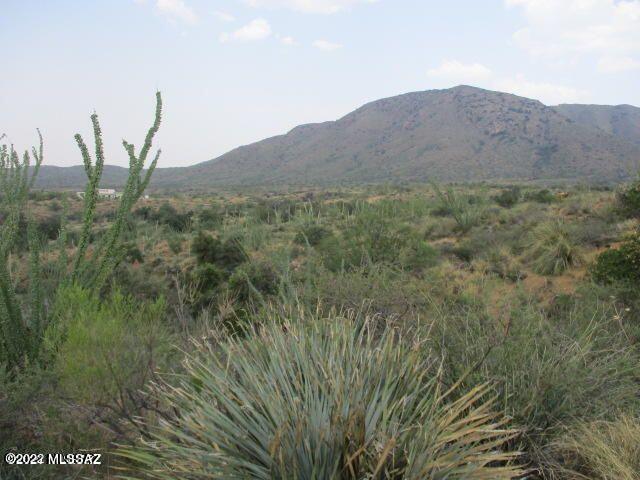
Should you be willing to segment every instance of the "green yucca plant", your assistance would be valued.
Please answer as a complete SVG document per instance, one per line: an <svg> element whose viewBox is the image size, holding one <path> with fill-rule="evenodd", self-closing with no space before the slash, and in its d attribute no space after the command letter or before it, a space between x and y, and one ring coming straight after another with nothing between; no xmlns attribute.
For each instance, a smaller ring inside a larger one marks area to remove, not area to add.
<svg viewBox="0 0 640 480"><path fill-rule="evenodd" d="M502 448L517 432L505 427L506 420L492 412L488 386L482 384L455 399L440 390L437 369L413 342L372 318L357 318L353 315L305 318L303 313L288 312L285 319L278 315L240 337L227 339L218 344L196 344L195 353L188 355L184 365L186 373L176 386L157 386L157 394L165 405L178 413L172 421L163 421L139 447L123 447L119 453L137 466L128 474L137 478L311 479L503 479L514 478L523 472L511 464L517 455Z"/></svg>
<svg viewBox="0 0 640 480"><path fill-rule="evenodd" d="M579 264L582 259L581 253L572 238L571 232L565 223L561 221L549 221L539 225L533 230L530 245L534 268L537 273L548 275L556 275L562 273L570 267Z"/></svg>

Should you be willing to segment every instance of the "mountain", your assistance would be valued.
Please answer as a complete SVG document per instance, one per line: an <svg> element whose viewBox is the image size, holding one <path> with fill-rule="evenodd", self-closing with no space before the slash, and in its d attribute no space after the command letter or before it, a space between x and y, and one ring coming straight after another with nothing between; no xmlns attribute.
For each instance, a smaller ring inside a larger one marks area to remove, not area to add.
<svg viewBox="0 0 640 480"><path fill-rule="evenodd" d="M152 183L154 187L195 188L229 185L307 184L437 180L452 181L555 179L616 182L628 177L640 160L640 136L634 128L634 115L583 113L597 110L591 106L569 106L548 107L538 101L513 95L466 86L410 93L369 103L336 121L298 126L287 133L232 150L216 159L189 167L156 170ZM48 185L49 170L43 169L40 185ZM56 184L61 185L59 172Z"/></svg>
<svg viewBox="0 0 640 480"><path fill-rule="evenodd" d="M608 106L606 105L594 105L565 104L554 107L559 113L582 125L594 127L611 134L618 136L638 145L640 145L640 108L629 105Z"/></svg>
<svg viewBox="0 0 640 480"><path fill-rule="evenodd" d="M60 167L54 166L42 165L37 180L37 187L55 189L74 188L80 190L84 190L87 182L87 178L84 166ZM108 188L117 188L123 186L127 179L128 173L128 169L119 166L105 165L103 171L101 182L101 187Z"/></svg>

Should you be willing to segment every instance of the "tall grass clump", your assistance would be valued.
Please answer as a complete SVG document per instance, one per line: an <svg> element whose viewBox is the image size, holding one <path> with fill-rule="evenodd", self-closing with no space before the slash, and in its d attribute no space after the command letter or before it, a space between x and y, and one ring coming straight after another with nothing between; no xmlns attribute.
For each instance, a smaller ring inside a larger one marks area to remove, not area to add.
<svg viewBox="0 0 640 480"><path fill-rule="evenodd" d="M539 225L533 230L530 245L530 253L533 260L533 265L536 272L545 275L556 275L560 274L569 268L577 265L582 261L582 256L572 237L572 233L565 223L561 221L548 221Z"/></svg>
<svg viewBox="0 0 640 480"><path fill-rule="evenodd" d="M172 421L163 421L139 447L122 449L121 454L137 463L137 475L146 478L250 478L353 479L368 478L401 479L445 478L450 479L511 479L522 473L511 464L517 454L502 449L515 432L505 427L506 420L494 414L486 385L477 386L453 399L440 390L436 367L412 341L371 318L358 318L352 315L305 319L303 313L268 319L261 327L254 327L241 337L227 339L213 346L196 344L196 349L184 362L185 375L178 385L159 387L160 400L178 413Z"/></svg>
<svg viewBox="0 0 640 480"><path fill-rule="evenodd" d="M564 464L558 468L562 478L567 478L601 480L637 480L640 476L640 418L622 414L618 419L611 421L604 421L582 422L570 429L564 437L555 443L555 447Z"/></svg>

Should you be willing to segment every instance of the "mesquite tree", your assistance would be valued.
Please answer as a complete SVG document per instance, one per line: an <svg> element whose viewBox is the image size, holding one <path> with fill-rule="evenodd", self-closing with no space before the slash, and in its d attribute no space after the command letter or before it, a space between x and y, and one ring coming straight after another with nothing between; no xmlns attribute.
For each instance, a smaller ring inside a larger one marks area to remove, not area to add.
<svg viewBox="0 0 640 480"><path fill-rule="evenodd" d="M43 333L47 325L47 305L55 301L55 290L51 298L46 299L41 285L44 275L40 262L40 241L34 224L29 215L29 191L33 187L43 159L43 139L38 130L40 141L38 150L34 147L31 154L26 150L21 158L12 145L0 145L0 216L4 216L0 232L0 364L11 370L21 364L25 359L34 360L38 357ZM66 221L67 207L66 200L57 244L58 252L58 287L66 283L78 283L97 294L122 258L122 234L125 221L135 203L148 185L161 152L157 151L145 173L144 168L155 135L160 127L162 108L161 93L157 92L154 124L149 129L140 153L136 155L134 145L123 140L123 145L129 156L129 174L117 207L115 220L89 255L88 251L98 199L98 190L104 167L104 152L102 134L97 114L91 116L95 146L95 162L92 157L83 139L78 133L75 138L80 149L88 180L86 185L80 239L72 262L69 268L66 251L67 237ZM29 259L29 291L25 298L17 296L9 264L18 234L21 218L27 219ZM35 163L31 166L31 155Z"/></svg>

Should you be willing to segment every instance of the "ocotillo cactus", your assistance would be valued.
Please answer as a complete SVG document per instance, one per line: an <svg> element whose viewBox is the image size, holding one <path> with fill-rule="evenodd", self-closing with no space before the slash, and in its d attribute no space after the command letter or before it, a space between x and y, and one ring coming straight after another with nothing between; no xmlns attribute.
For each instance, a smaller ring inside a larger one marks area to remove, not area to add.
<svg viewBox="0 0 640 480"><path fill-rule="evenodd" d="M31 220L29 224L29 243L31 247L29 276L30 280L30 299L29 306L24 312L15 292L8 266L10 253L16 240L20 218L24 215L29 221L28 205L28 193L34 182L43 158L43 144L42 137L38 131L40 142L39 149L33 148L32 153L35 160L33 170L30 175L30 156L28 151L24 152L22 162L13 146L4 145L0 146L0 203L7 212L0 233L0 362L11 368L18 364L25 357L33 356L37 339L41 336L43 304L40 284L39 255L35 233Z"/></svg>
<svg viewBox="0 0 640 480"><path fill-rule="evenodd" d="M153 139L160 126L162 110L162 101L160 92L156 92L156 101L155 120L148 132L139 156L135 156L135 146L123 139L123 145L129 156L129 174L116 211L116 219L93 252L91 262L84 262L93 223L98 195L98 187L103 172L104 158L102 135L97 115L93 114L91 118L92 122L95 142L95 166L93 163L88 149L79 133L75 137L82 155L88 179L85 195L85 206L82 231L71 277L76 282L82 275L83 285L100 290L117 264L121 256L119 251L122 230L126 217L135 203L140 197L148 185L159 158L161 151L157 151L143 178L143 168L152 145ZM98 267L90 272L90 267Z"/></svg>

